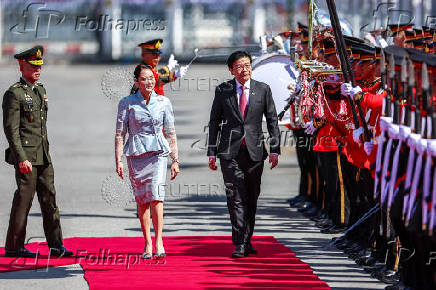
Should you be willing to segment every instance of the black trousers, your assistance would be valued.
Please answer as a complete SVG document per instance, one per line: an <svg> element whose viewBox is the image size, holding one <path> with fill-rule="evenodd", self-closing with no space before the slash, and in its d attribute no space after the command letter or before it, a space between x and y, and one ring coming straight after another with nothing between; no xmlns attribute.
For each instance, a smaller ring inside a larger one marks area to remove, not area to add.
<svg viewBox="0 0 436 290"><path fill-rule="evenodd" d="M32 166L32 173L22 174L17 166L15 170L15 175L18 188L15 192L11 210L5 248L7 250L16 250L23 247L25 242L27 221L28 214L30 210L36 190L40 205L43 221L43 227L49 248L56 248L62 245L62 234L60 220L59 210L56 204L56 193L54 185L54 172L52 164Z"/></svg>
<svg viewBox="0 0 436 290"><path fill-rule="evenodd" d="M264 161L252 161L245 146L241 146L237 157L230 160L220 159L221 168L226 189L227 203L232 226L232 240L233 244L237 245L250 243L254 231L257 202L260 193L261 179L263 171Z"/></svg>
<svg viewBox="0 0 436 290"><path fill-rule="evenodd" d="M330 219L337 225L344 225L348 224L349 207L348 202L349 204L345 188L343 176L343 169L338 151L317 151L317 157L318 167L320 178L320 184L323 185L324 191L324 207Z"/></svg>
<svg viewBox="0 0 436 290"><path fill-rule="evenodd" d="M298 129L293 131L293 135L295 142L297 159L300 170L301 171L299 189L299 195L307 195L311 201L317 203L318 193L317 191L319 186L318 183L316 164L316 159L315 152L312 150L314 137L310 135L305 134L303 129Z"/></svg>

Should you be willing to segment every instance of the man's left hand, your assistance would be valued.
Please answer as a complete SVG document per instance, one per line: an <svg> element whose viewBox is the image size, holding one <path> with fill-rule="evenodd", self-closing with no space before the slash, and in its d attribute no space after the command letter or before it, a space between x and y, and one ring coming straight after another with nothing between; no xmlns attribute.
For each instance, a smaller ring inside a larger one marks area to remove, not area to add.
<svg viewBox="0 0 436 290"><path fill-rule="evenodd" d="M277 166L278 162L278 154L270 153L269 156L269 163L271 163L271 168L269 169L272 169Z"/></svg>

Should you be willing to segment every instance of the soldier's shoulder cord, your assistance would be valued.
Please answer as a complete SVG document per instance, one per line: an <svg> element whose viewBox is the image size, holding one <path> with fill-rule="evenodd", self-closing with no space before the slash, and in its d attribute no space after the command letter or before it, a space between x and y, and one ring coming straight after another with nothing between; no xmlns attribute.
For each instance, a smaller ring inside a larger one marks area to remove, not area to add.
<svg viewBox="0 0 436 290"><path fill-rule="evenodd" d="M8 92L15 95L16 97L24 95L25 89L25 85L23 83L19 82L17 82L9 87L5 94L5 95L9 93Z"/></svg>
<svg viewBox="0 0 436 290"><path fill-rule="evenodd" d="M24 88L24 84L20 82L18 82L14 83L11 87L10 85L9 90L15 90L19 89Z"/></svg>

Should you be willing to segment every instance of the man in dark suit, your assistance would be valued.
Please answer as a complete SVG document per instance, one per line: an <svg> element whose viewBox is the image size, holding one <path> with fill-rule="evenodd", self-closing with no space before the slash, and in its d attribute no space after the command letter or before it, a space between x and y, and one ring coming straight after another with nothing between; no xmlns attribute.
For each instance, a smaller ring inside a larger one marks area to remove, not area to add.
<svg viewBox="0 0 436 290"><path fill-rule="evenodd" d="M252 70L251 63L251 56L245 51L236 51L229 56L227 63L229 70L235 78L216 87L215 95L210 115L208 148L209 166L212 170L216 170L216 157L220 158L220 163L226 189L227 202L232 226L232 240L236 248L231 257L238 258L257 253L251 243L255 222L255 217L260 188L264 162L268 154L265 147L264 135L262 129L262 119L265 115L268 132L270 136L269 141L270 149L269 160L272 169L277 165L280 152L280 137L277 114L270 87L266 84L251 79Z"/></svg>

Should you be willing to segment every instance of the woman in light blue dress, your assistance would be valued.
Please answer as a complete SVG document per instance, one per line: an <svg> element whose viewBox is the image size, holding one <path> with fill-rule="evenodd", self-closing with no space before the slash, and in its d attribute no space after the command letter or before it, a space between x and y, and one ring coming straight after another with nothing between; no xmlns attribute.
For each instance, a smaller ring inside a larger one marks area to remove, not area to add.
<svg viewBox="0 0 436 290"><path fill-rule="evenodd" d="M116 170L119 176L123 179L123 164L121 160L122 154L126 155L130 180L138 207L138 213L145 241L143 253L143 259L152 259L152 241L150 231L150 214L151 212L155 236L155 245L154 250L155 258L162 258L166 256L162 239L163 219L163 203L165 195L165 186L167 167L167 159L169 155L172 161L171 168L171 181L175 178L179 172L177 142L175 131L173 110L169 99L154 92L155 78L151 67L142 64L137 66L134 72L135 84L139 89L137 93L123 98L119 101L116 126L115 147ZM125 143L126 135L128 135L127 141Z"/></svg>

